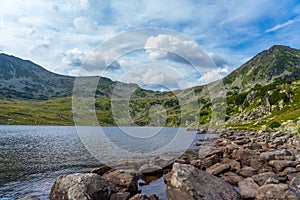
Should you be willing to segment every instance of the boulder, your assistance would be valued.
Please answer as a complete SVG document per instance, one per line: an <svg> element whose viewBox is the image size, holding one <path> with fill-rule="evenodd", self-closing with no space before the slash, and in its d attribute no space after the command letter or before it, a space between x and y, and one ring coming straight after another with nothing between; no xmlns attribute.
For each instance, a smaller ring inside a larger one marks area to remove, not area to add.
<svg viewBox="0 0 300 200"><path fill-rule="evenodd" d="M227 172L223 174L220 177L227 182L233 185L237 185L240 182L244 180L244 178L232 172Z"/></svg>
<svg viewBox="0 0 300 200"><path fill-rule="evenodd" d="M251 178L257 183L261 186L265 184L268 179L271 178L278 179L278 175L274 174L276 173L270 172L264 172L266 173L262 173L257 175L252 176Z"/></svg>
<svg viewBox="0 0 300 200"><path fill-rule="evenodd" d="M258 157L255 151L253 150L241 148L234 150L232 154L232 158L237 160L241 162L242 167L247 166L251 165L250 164L251 159L257 159Z"/></svg>
<svg viewBox="0 0 300 200"><path fill-rule="evenodd" d="M290 181L289 185L291 189L295 192L299 199L300 199L300 177L295 177Z"/></svg>
<svg viewBox="0 0 300 200"><path fill-rule="evenodd" d="M284 168L289 167L297 167L295 166L299 163L297 161L293 161L281 160L271 160L273 161L269 161L269 165L275 168L277 172L279 172L283 170Z"/></svg>
<svg viewBox="0 0 300 200"><path fill-rule="evenodd" d="M164 169L167 168L171 168L171 167L175 160L173 157L165 156L160 156L156 158L150 163L153 165L159 166Z"/></svg>
<svg viewBox="0 0 300 200"><path fill-rule="evenodd" d="M111 183L121 192L128 192L132 195L136 194L138 191L138 181L141 177L141 174L138 172L132 170L128 170L112 169L104 174L102 177L103 178Z"/></svg>
<svg viewBox="0 0 300 200"><path fill-rule="evenodd" d="M111 167L104 165L102 166L101 166L97 168L91 170L90 173L95 173L101 176L105 173L111 169Z"/></svg>
<svg viewBox="0 0 300 200"><path fill-rule="evenodd" d="M257 174L257 170L252 168L253 167L243 167L242 169L238 171L238 174L246 178L247 177L251 177Z"/></svg>
<svg viewBox="0 0 300 200"><path fill-rule="evenodd" d="M230 169L230 165L229 164L225 164L217 163L216 164L206 169L206 173L207 172L213 175L217 175L221 173Z"/></svg>
<svg viewBox="0 0 300 200"><path fill-rule="evenodd" d="M128 192L119 192L112 194L110 198L110 200L128 200L130 197L130 193Z"/></svg>
<svg viewBox="0 0 300 200"><path fill-rule="evenodd" d="M267 162L271 160L275 160L276 157L276 160L280 160L279 159L284 157L285 156L290 156L292 155L291 152L285 149L284 149L280 151L264 152L260 154L260 159Z"/></svg>
<svg viewBox="0 0 300 200"><path fill-rule="evenodd" d="M257 199L255 200L275 200L273 199L280 200L299 200L299 199L295 193L289 189L288 185L284 184L268 184L261 187L257 190L255 198Z"/></svg>
<svg viewBox="0 0 300 200"><path fill-rule="evenodd" d="M227 164L230 165L230 169L235 172L238 172L236 171L240 170L241 166L240 163L235 160L234 160L227 158L223 158L221 163L223 164Z"/></svg>
<svg viewBox="0 0 300 200"><path fill-rule="evenodd" d="M258 186L252 178L246 178L246 179L238 183L238 187L240 192L241 197L246 199L253 198L254 198L256 193L259 188L259 184Z"/></svg>
<svg viewBox="0 0 300 200"><path fill-rule="evenodd" d="M163 174L163 170L160 166L148 164L144 164L146 165L141 166L139 170L140 173L144 175L161 175Z"/></svg>
<svg viewBox="0 0 300 200"><path fill-rule="evenodd" d="M50 196L50 200L86 200L109 199L111 195L117 191L115 187L106 180L102 178L98 175L94 173L75 173L77 174L64 175L57 177L51 189Z"/></svg>
<svg viewBox="0 0 300 200"><path fill-rule="evenodd" d="M181 199L190 200L194 199L203 200L211 199L218 200L233 200L238 199L237 194L232 186L223 180L208 173L200 170L190 165L181 164L177 163L174 163L173 168L171 172L171 177L167 184L167 195L168 199L177 200L183 200Z"/></svg>
<svg viewBox="0 0 300 200"><path fill-rule="evenodd" d="M297 172L296 168L291 167L287 167L283 170L284 171L280 173L281 176L285 176L289 174L296 173Z"/></svg>

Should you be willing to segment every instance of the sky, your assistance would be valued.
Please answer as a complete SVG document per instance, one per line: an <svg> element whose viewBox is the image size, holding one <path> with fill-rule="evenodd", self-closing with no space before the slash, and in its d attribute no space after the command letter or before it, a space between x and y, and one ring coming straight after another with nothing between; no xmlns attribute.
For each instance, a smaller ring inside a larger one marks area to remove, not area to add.
<svg viewBox="0 0 300 200"><path fill-rule="evenodd" d="M206 0L156 0L146 1L140 0L116 1L100 0L72 0L68 1L50 0L8 0L0 0L0 52L30 60L55 73L75 76L86 75L100 75L126 82L133 82L151 89L179 89L207 83L223 77L260 52L276 44L287 45L294 48L300 49L300 1L290 0L285 1L267 0L218 0L214 1ZM205 66L200 69L194 66L193 61L198 65L199 57L203 56L213 61L214 65ZM144 36L137 30L146 29ZM123 49L131 49L128 53Z"/></svg>

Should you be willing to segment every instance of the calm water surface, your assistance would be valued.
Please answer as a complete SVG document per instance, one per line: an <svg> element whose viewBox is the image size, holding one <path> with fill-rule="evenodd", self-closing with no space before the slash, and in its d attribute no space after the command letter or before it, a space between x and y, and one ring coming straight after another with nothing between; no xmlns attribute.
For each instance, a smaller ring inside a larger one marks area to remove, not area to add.
<svg viewBox="0 0 300 200"><path fill-rule="evenodd" d="M37 126L0 126L0 199L2 200L19 198L28 195L34 195L42 199L47 199L54 180L58 175L78 172L84 172L101 164L85 147L81 141L82 133L78 135L75 127L59 127ZM197 139L204 135L197 135L193 132L189 132L183 131L179 134L177 134L179 128L162 128L158 129L153 127L125 127L121 128L115 127L103 127L104 131L109 142L101 143L101 148L97 148L99 158L115 160L113 159L119 159L119 152L109 152L111 143L116 145L128 152L136 152L140 154L142 152L154 151L171 142L175 135L180 135L180 139L184 145L184 140ZM143 192L147 194L158 189L163 179L159 179L151 184L147 187L141 188ZM87 131L96 132L97 127L90 127ZM124 130L130 134L124 134ZM164 193L159 195L163 197ZM132 137L136 135L140 137ZM189 148L197 148L192 146Z"/></svg>

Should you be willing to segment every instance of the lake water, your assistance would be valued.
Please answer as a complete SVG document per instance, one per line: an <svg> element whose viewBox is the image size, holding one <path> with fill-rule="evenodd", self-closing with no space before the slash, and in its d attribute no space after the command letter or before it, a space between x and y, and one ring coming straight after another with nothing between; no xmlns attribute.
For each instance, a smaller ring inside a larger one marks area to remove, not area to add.
<svg viewBox="0 0 300 200"><path fill-rule="evenodd" d="M192 143L203 136L193 132L189 132L182 128L132 127L81 127L77 127L34 126L0 126L0 199L2 200L19 198L28 195L34 195L42 199L47 199L52 185L56 177L62 174L67 174L77 172L85 172L92 168L108 161L116 161L121 158L154 156L165 153L172 155L176 155L185 150L188 144L190 149L200 147L194 147ZM160 179L144 188L146 194L157 188L158 181L163 181Z"/></svg>

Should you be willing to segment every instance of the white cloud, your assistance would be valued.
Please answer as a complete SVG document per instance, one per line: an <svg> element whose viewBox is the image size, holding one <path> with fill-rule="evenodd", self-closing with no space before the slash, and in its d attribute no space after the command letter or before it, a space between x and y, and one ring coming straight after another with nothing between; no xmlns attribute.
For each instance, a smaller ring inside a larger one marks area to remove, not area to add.
<svg viewBox="0 0 300 200"><path fill-rule="evenodd" d="M165 0L137 1L133 3L129 1L82 0L66 1L62 2L58 0L44 1L38 1L28 0L24 1L14 0L0 2L1 27L0 48L4 53L12 54L22 58L31 60L54 72L71 75L77 71L76 66L82 61L81 57L91 51L102 42L118 33L139 27L158 27L172 29L186 34L207 51L214 52L212 57L218 68L223 69L227 65L238 67L242 61L271 46L274 42L289 45L296 48L300 48L299 30L294 24L300 20L296 17L300 15L299 3L291 2L276 3L269 1L238 0L234 1L219 1L213 2L209 0L198 1L188 0L177 1ZM148 42L145 46L157 48L166 48L192 60L199 57L194 48L194 44L190 41L179 41L169 36L157 33ZM160 62L167 59L177 61L176 68L182 60L177 57L164 51L147 49L151 58ZM91 59L91 66L83 73L98 73L100 67L107 63L108 59L99 57L98 61ZM180 71L186 77L197 77L193 73ZM115 71L110 76L118 77L123 70ZM204 75L212 70L208 67L207 71L201 71ZM116 63L114 69L123 68ZM117 45L110 48L124 48ZM78 52L71 52L77 47ZM275 31L281 29L280 34ZM234 68L227 68L229 72ZM135 37L137 41L141 37ZM193 83L192 78L189 82Z"/></svg>
<svg viewBox="0 0 300 200"><path fill-rule="evenodd" d="M73 66L81 66L82 62L83 63L86 56L86 53L82 51L77 48L74 48L69 50L64 54L63 61L66 65Z"/></svg>
<svg viewBox="0 0 300 200"><path fill-rule="evenodd" d="M176 71L172 68L167 66L155 64L147 64L149 65L144 65L136 67L119 77L118 81L126 82L129 83L131 82L136 83L140 85L152 86L152 88L167 88L172 90L174 89L185 88L189 86L189 85L184 79L183 75Z"/></svg>
<svg viewBox="0 0 300 200"><path fill-rule="evenodd" d="M271 32L278 31L276 30L281 29L287 26L295 23L299 21L300 21L300 18L296 18L298 19L288 20L287 22L280 24L277 25L269 29L268 29L265 31L266 33Z"/></svg>
<svg viewBox="0 0 300 200"><path fill-rule="evenodd" d="M198 79L198 83L202 85L202 84L206 84L220 79L224 77L229 71L228 70L228 66L224 66L226 67L214 69L204 74Z"/></svg>

